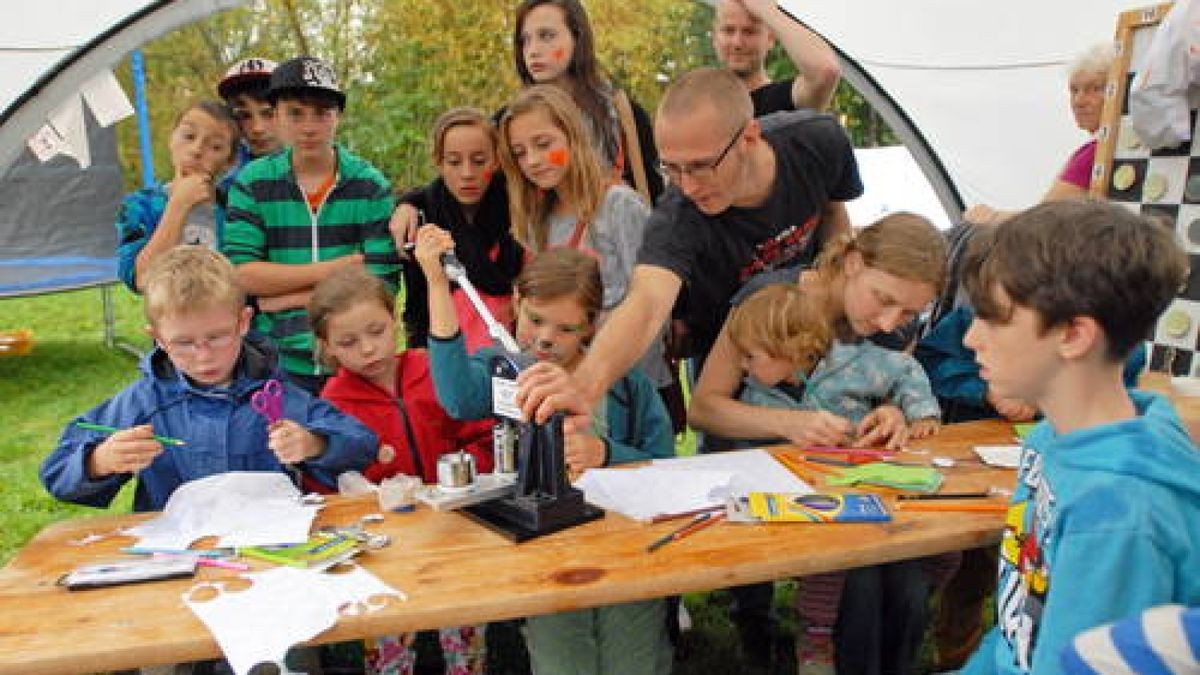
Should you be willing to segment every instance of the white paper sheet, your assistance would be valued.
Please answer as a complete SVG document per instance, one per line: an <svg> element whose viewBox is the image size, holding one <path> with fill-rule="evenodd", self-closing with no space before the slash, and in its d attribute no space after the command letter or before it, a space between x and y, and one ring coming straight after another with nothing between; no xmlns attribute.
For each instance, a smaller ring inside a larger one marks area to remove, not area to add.
<svg viewBox="0 0 1200 675"><path fill-rule="evenodd" d="M1014 469L1018 468L1022 451L1022 445L981 445L974 447L974 451L984 463L994 467Z"/></svg>
<svg viewBox="0 0 1200 675"><path fill-rule="evenodd" d="M681 479L680 471L653 466L646 466L632 469L592 469L587 471L575 485L583 491L588 502L607 510L615 511L635 520L648 520L659 514L680 513L703 507L722 504L728 494L735 474L729 471L694 470L686 474L686 480Z"/></svg>
<svg viewBox="0 0 1200 675"><path fill-rule="evenodd" d="M728 497L756 491L811 493L813 489L785 468L764 450L752 450L707 454L693 457L656 460L648 466L631 469L591 469L575 485L584 491L588 502L638 520L648 520L657 515L679 513L724 503Z"/></svg>
<svg viewBox="0 0 1200 675"><path fill-rule="evenodd" d="M732 494L743 495L751 491L766 492L812 493L813 489L765 451L761 449L744 450L703 454L687 457L654 460L653 466L677 470L716 470L733 472L734 476L731 486Z"/></svg>
<svg viewBox="0 0 1200 675"><path fill-rule="evenodd" d="M183 600L212 633L235 672L244 675L260 662L281 664L289 648L314 637L336 624L340 612L349 615L378 610L385 603L384 596L406 599L403 593L392 588L361 567L356 566L349 572L332 574L297 568L283 567L241 575L252 582L249 588L235 592L225 592L222 582L209 582L196 585L183 595ZM218 597L199 602L197 591L206 588L218 590Z"/></svg>
<svg viewBox="0 0 1200 675"><path fill-rule="evenodd" d="M161 516L126 530L126 534L141 537L135 546L149 548L184 549L198 539L208 536L218 536L217 547L234 547L300 543L307 541L312 523L321 506L301 504L301 494L285 475L272 472L229 472L186 483L176 490L169 499Z"/></svg>

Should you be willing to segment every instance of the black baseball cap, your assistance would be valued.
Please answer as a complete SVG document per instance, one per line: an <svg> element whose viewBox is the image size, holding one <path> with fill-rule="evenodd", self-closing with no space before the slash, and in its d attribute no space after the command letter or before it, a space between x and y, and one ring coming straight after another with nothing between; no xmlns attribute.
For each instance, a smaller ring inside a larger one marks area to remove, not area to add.
<svg viewBox="0 0 1200 675"><path fill-rule="evenodd" d="M271 74L267 98L274 105L281 96L292 94L298 95L313 94L328 97L336 103L341 111L345 108L346 96L338 86L333 69L326 61L310 56L302 56L284 62L278 65Z"/></svg>

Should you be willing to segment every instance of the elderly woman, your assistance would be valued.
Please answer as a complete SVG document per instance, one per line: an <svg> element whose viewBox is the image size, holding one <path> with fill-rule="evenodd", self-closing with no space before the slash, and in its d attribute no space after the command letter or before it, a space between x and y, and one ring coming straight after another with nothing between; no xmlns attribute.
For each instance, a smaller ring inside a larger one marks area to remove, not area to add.
<svg viewBox="0 0 1200 675"><path fill-rule="evenodd" d="M1099 127L1108 72L1115 56L1111 43L1103 43L1091 47L1072 62L1068 70L1068 87L1071 108L1077 126L1093 137L1072 153L1041 202L1084 198L1087 194L1097 145L1094 135ZM1016 211L1002 211L987 205L980 204L970 207L963 215L964 219L972 224L995 225L1015 215Z"/></svg>

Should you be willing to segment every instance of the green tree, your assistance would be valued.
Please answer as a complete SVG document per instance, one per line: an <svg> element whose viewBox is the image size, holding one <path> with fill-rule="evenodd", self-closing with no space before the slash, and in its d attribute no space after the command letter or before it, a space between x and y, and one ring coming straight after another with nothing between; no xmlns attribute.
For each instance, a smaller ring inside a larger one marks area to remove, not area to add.
<svg viewBox="0 0 1200 675"><path fill-rule="evenodd" d="M433 172L428 155L427 132L438 113L454 105L474 105L488 111L496 110L518 87L511 47L513 2L462 2L444 0L254 0L244 7L218 14L145 45L154 162L160 179L169 178L170 163L165 142L179 109L192 99L215 97L215 84L230 63L252 55L282 60L306 52L330 61L347 91L349 103L339 136L346 145L380 167L400 188L427 181ZM707 8L700 3L659 0L630 3L624 0L590 0L587 6L597 37L599 59L613 79L652 111L666 83L682 71L709 61L707 36L700 40L694 30ZM125 123L119 128L122 156L129 186L136 186L139 163L135 123ZM128 91L132 91L127 63L121 73Z"/></svg>

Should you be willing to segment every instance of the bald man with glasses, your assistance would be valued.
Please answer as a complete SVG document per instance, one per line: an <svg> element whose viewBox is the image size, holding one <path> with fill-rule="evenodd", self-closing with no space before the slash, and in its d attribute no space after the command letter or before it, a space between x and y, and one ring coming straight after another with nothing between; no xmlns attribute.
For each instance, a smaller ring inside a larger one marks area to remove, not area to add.
<svg viewBox="0 0 1200 675"><path fill-rule="evenodd" d="M704 68L685 74L668 89L659 107L654 130L662 171L672 183L653 211L625 299L613 311L597 335L584 361L571 377L537 368L522 377L521 399L527 412L544 419L558 408L585 412L634 364L666 322L677 299L684 293L683 319L687 327L694 357L704 360L728 313L730 299L746 280L760 272L812 263L823 242L850 229L844 202L858 197L863 190L850 140L832 116L804 111L779 113L755 120L749 94L739 79L725 68Z"/></svg>

